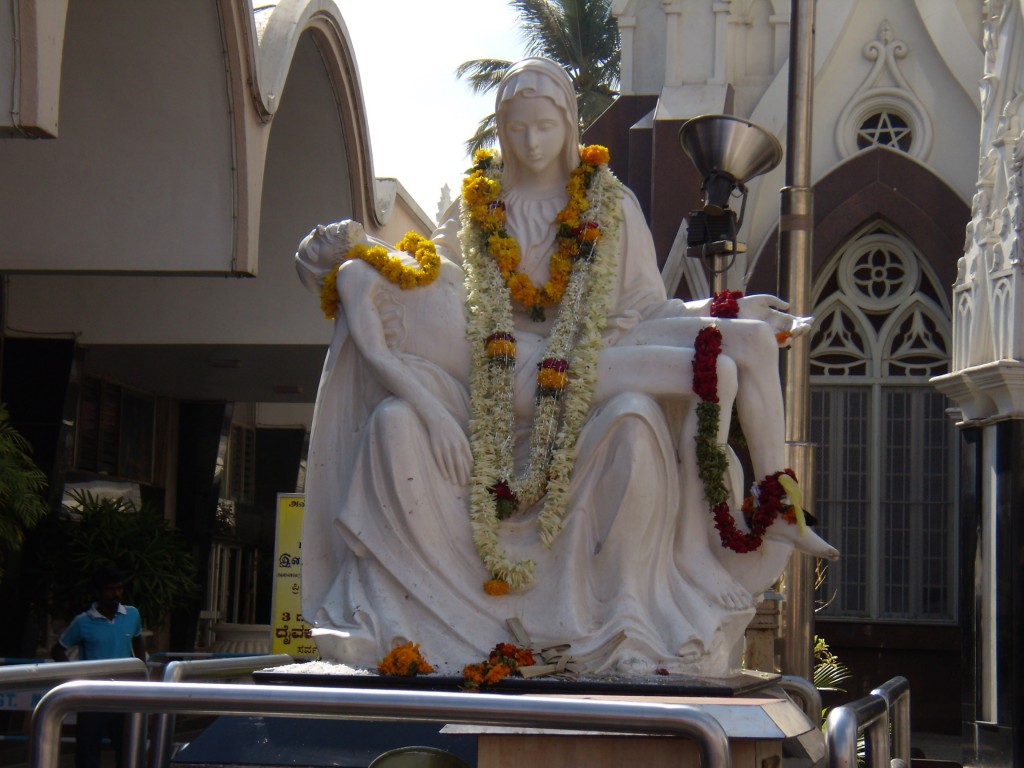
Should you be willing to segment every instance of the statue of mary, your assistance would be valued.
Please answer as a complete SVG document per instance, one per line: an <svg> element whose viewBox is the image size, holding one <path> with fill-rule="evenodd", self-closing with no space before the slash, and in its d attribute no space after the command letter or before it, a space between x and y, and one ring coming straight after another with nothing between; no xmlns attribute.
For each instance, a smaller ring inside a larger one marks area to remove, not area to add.
<svg viewBox="0 0 1024 768"><path fill-rule="evenodd" d="M296 253L300 276L319 291L326 277L336 285L337 319L317 398L307 473L302 582L303 609L323 657L371 669L397 642L417 642L425 658L442 672L458 674L464 665L485 658L496 643L511 641L510 619L527 632L535 648L562 644L593 673L648 674L655 670L721 675L728 671L732 648L752 614L752 596L713 554L714 533L694 450L699 424L694 389L694 338L708 320L708 301L687 304L667 298L648 229L635 197L607 170L607 149L579 146L575 92L563 69L547 59L530 58L513 65L498 89L496 113L501 151L481 151L464 182L461 197L431 240L400 244L416 258L388 251L386 269L364 257L337 262L354 244L370 244L354 222L315 229ZM720 414L712 438L724 445L734 399L747 431L756 472L767 475L782 468L782 403L777 374L776 330L800 331L801 321L776 310L782 303L741 298L738 319L720 321L721 352L713 364ZM725 473L732 497L739 498L735 476Z"/></svg>

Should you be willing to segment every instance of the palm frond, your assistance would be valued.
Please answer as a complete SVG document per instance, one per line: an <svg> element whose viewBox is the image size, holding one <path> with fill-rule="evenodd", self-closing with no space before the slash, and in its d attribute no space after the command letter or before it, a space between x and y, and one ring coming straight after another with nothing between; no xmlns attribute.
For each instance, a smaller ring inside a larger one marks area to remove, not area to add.
<svg viewBox="0 0 1024 768"><path fill-rule="evenodd" d="M620 66L620 37L617 23L611 13L611 0L509 0L516 13L520 32L528 55L547 57L560 64L571 78L577 95L582 130L586 128L611 105L618 93ZM483 93L495 90L511 63L492 59L478 59L461 64L456 71L458 78L467 80L474 93ZM470 151L497 143L492 115L480 122L475 134L465 144Z"/></svg>
<svg viewBox="0 0 1024 768"><path fill-rule="evenodd" d="M476 131L473 136L465 142L465 147L468 154L471 158L478 149L490 147L496 145L498 140L497 131L496 116L492 113L480 121Z"/></svg>
<svg viewBox="0 0 1024 768"><path fill-rule="evenodd" d="M495 90L510 66L512 62L494 59L478 59L465 62L456 69L456 77L467 80L473 92L477 94L489 92Z"/></svg>
<svg viewBox="0 0 1024 768"><path fill-rule="evenodd" d="M44 495L48 479L33 461L29 441L11 424L9 414L5 405L0 403L0 558L4 552L19 550L22 545L26 531L36 526L50 511ZM0 577L4 572L0 566Z"/></svg>

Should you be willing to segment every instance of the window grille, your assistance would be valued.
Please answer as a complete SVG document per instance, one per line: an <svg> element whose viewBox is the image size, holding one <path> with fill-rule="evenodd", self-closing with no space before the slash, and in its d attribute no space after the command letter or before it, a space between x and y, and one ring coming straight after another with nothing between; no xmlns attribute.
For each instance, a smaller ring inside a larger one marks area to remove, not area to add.
<svg viewBox="0 0 1024 768"><path fill-rule="evenodd" d="M146 483L154 482L156 431L155 427L156 409L154 398L105 380L86 376L81 382L76 430L76 451L75 465L78 469Z"/></svg>
<svg viewBox="0 0 1024 768"><path fill-rule="evenodd" d="M235 424L231 426L228 450L228 482L227 493L228 497L240 503L251 504L254 500L255 468L255 430L250 427Z"/></svg>
<svg viewBox="0 0 1024 768"><path fill-rule="evenodd" d="M881 146L905 152L910 152L913 141L913 132L907 120L899 113L889 110L883 110L872 114L865 119L858 128L856 139L858 149L862 150L876 146Z"/></svg>
<svg viewBox="0 0 1024 768"><path fill-rule="evenodd" d="M953 508L954 426L945 413L946 399L931 387L927 379L948 369L950 338L950 309L929 266L906 240L884 225L875 225L864 230L835 255L815 286L815 324L812 332L810 418L811 439L816 445L816 510L825 537L842 551L842 560L828 566L819 595L823 616L852 619L953 621L956 617L956 559Z"/></svg>

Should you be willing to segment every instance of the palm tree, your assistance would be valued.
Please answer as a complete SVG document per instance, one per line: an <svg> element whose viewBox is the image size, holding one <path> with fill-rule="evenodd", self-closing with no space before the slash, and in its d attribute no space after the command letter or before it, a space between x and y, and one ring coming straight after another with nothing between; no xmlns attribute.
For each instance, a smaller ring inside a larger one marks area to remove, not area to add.
<svg viewBox="0 0 1024 768"><path fill-rule="evenodd" d="M0 578L3 574L3 554L20 550L26 531L35 526L50 510L44 496L47 483L46 477L32 459L29 443L11 423L6 405L0 403Z"/></svg>
<svg viewBox="0 0 1024 768"><path fill-rule="evenodd" d="M528 55L549 57L564 67L572 80L576 91L582 130L589 126L613 101L618 92L620 65L620 42L618 26L611 13L612 0L509 0L517 15ZM475 94L494 91L512 62L493 59L477 59L461 64L456 71L457 77L467 79ZM478 148L492 145L497 141L495 117L492 113L481 121L475 134L465 144L470 155Z"/></svg>

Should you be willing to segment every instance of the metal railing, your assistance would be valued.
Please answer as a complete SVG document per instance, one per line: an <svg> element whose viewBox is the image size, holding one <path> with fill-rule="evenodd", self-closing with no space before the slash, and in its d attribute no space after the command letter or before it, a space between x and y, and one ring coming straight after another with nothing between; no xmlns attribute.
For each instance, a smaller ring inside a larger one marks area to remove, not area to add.
<svg viewBox="0 0 1024 768"><path fill-rule="evenodd" d="M97 682L73 681L50 690L37 705L32 722L30 768L59 768L59 728L66 715L82 711L224 715L261 715L328 719L393 720L479 724L627 733L660 734L691 738L697 743L703 768L730 768L729 741L723 728L709 713L690 705L475 693L246 685L176 683Z"/></svg>
<svg viewBox="0 0 1024 768"><path fill-rule="evenodd" d="M50 662L0 667L0 688L11 690L32 690L48 688L73 681L104 679L135 679L148 680L148 668L143 660L134 658L82 661ZM131 714L125 734L127 754L137 762L142 758L145 742L145 721L141 714Z"/></svg>
<svg viewBox="0 0 1024 768"><path fill-rule="evenodd" d="M871 691L871 695L879 696L886 701L891 730L892 744L892 760L901 760L908 767L911 763L910 688L909 681L905 677L897 676Z"/></svg>
<svg viewBox="0 0 1024 768"><path fill-rule="evenodd" d="M207 678L248 676L256 670L294 663L294 659L286 654L255 656L241 656L170 661L165 668L162 679L164 683L176 683L188 678ZM157 715L150 745L151 768L164 768L172 758L175 717L173 713L165 712Z"/></svg>
<svg viewBox="0 0 1024 768"><path fill-rule="evenodd" d="M857 745L859 734L864 733L868 768L889 768L897 759L910 766L910 714L909 681L903 677L895 677L871 691L869 695L850 703L833 708L826 719L825 734L829 768L858 768ZM894 725L890 736L890 719ZM895 748L891 752L890 737Z"/></svg>
<svg viewBox="0 0 1024 768"><path fill-rule="evenodd" d="M820 729L822 725L822 700L820 692L810 681L802 677L794 675L783 675L778 682L779 687L792 699L798 704L816 729Z"/></svg>
<svg viewBox="0 0 1024 768"><path fill-rule="evenodd" d="M60 684L71 680L105 678L130 679L135 678L148 679L148 670L145 662L137 658L84 661L52 662L13 665L0 667L0 688L15 690L30 690Z"/></svg>

